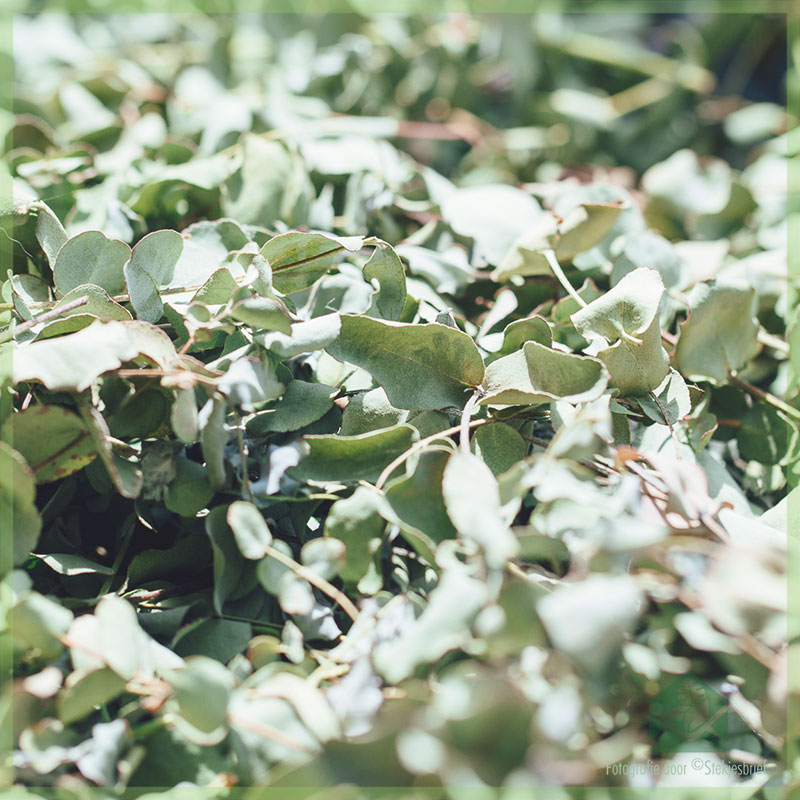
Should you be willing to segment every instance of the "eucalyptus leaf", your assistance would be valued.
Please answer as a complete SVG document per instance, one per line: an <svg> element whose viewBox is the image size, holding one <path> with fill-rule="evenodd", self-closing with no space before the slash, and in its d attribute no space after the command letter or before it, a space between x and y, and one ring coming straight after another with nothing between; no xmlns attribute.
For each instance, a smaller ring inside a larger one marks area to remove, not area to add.
<svg viewBox="0 0 800 800"><path fill-rule="evenodd" d="M485 393L480 402L484 404L501 405L537 405L546 404L558 399L565 399L573 403L590 401L600 396L608 384L608 374L602 363L596 359L557 351L535 341L526 341L521 350L492 362L487 368L484 383Z"/></svg>
<svg viewBox="0 0 800 800"><path fill-rule="evenodd" d="M99 286L112 296L125 292L125 281L123 269L131 256L131 248L122 241L107 238L101 231L85 231L70 239L62 245L58 252L53 269L54 281L58 291L63 295L80 285L91 284Z"/></svg>
<svg viewBox="0 0 800 800"><path fill-rule="evenodd" d="M675 357L677 365L684 376L690 380L706 380L719 385L725 381L729 371L743 367L754 352L758 327L755 317L755 289L741 284L725 284L714 281L707 281L696 285L689 297L690 315L681 326Z"/></svg>
<svg viewBox="0 0 800 800"><path fill-rule="evenodd" d="M309 454L289 473L296 479L320 481L337 481L354 482L360 480L375 481L385 467L408 449L418 436L416 430L408 425L402 424L387 428L352 436L330 435L306 436L305 440L309 446Z"/></svg>
<svg viewBox="0 0 800 800"><path fill-rule="evenodd" d="M240 551L245 558L255 560L263 558L266 554L266 549L271 545L272 536L267 525L258 509L251 503L243 501L236 501L229 506L227 512L227 520Z"/></svg>
<svg viewBox="0 0 800 800"><path fill-rule="evenodd" d="M384 318L397 321L402 311L406 300L406 292L405 271L401 261L394 250L386 244L379 244L362 270L366 280L377 280L380 286L376 301L379 310Z"/></svg>
<svg viewBox="0 0 800 800"><path fill-rule="evenodd" d="M79 416L60 406L39 405L31 407L13 417L13 440L19 453L24 457L37 483L51 482L67 476L84 467L97 456L97 449L87 425Z"/></svg>
<svg viewBox="0 0 800 800"><path fill-rule="evenodd" d="M459 452L451 456L443 473L442 493L447 513L460 535L477 543L483 551L489 568L500 568L518 552L518 544L503 517L498 486L493 474L481 458L470 453Z"/></svg>
<svg viewBox="0 0 800 800"><path fill-rule="evenodd" d="M183 250L184 240L177 232L169 230L161 230L150 233L137 243L124 267L124 275L130 300L138 318L153 323L158 322L163 313L163 303L160 297L159 289L170 284L173 278L176 266Z"/></svg>
<svg viewBox="0 0 800 800"><path fill-rule="evenodd" d="M356 252L362 248L365 240L361 237L337 237L329 234L291 232L272 237L259 251L271 267L274 285L277 290L284 293L299 291L309 286L328 271L333 264L336 256L341 253Z"/></svg>
<svg viewBox="0 0 800 800"><path fill-rule="evenodd" d="M451 406L462 407L468 398L467 392L483 381L484 368L480 354L471 338L461 331L438 323L414 324L382 321L343 314L341 332L335 342L327 347L328 352L336 358L366 369L385 390L390 401L396 408L417 409L436 409Z"/></svg>
<svg viewBox="0 0 800 800"><path fill-rule="evenodd" d="M658 387L668 374L669 362L666 352L661 345L659 308L664 289L661 275L653 269L639 268L627 274L607 293L570 316L579 334L591 342L591 347L586 351L598 357L608 368L611 386L618 389L621 395L643 394Z"/></svg>

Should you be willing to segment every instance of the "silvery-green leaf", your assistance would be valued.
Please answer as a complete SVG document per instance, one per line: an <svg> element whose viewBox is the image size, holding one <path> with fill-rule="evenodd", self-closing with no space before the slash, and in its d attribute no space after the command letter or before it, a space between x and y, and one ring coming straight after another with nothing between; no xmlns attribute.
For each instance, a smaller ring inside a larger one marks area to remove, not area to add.
<svg viewBox="0 0 800 800"><path fill-rule="evenodd" d="M111 295L116 295L125 291L125 283L123 268L131 256L131 248L122 241L107 238L101 231L86 231L66 241L58 252L53 270L55 284L59 292L65 294L78 286L91 283L99 286Z"/></svg>
<svg viewBox="0 0 800 800"><path fill-rule="evenodd" d="M494 475L481 458L470 453L459 452L450 457L443 475L442 492L447 512L460 536L475 542L480 546L490 567L499 569L518 552L518 544L503 517L499 491Z"/></svg>
<svg viewBox="0 0 800 800"><path fill-rule="evenodd" d="M327 347L328 352L336 358L366 369L386 391L389 400L396 408L417 409L436 409L449 406L462 407L468 398L467 392L482 382L484 369L480 354L471 337L459 330L435 323L423 324L411 324L376 320L365 317L343 315L341 332L335 342Z"/></svg>
<svg viewBox="0 0 800 800"><path fill-rule="evenodd" d="M755 315L755 290L741 283L725 284L714 281L707 281L696 285L689 297L690 309L689 317L681 326L675 357L678 368L688 380L706 380L716 384L724 382L729 371L741 368L752 355L756 344L758 325Z"/></svg>
<svg viewBox="0 0 800 800"><path fill-rule="evenodd" d="M558 399L565 399L575 403L596 399L604 390L608 382L608 375L601 362L594 358L565 353L550 348L535 341L526 341L521 350L492 362L487 368L484 383L485 394L481 400L481 404L504 405L537 405L546 404Z"/></svg>
<svg viewBox="0 0 800 800"><path fill-rule="evenodd" d="M669 372L669 360L661 344L659 310L664 287L660 274L655 270L642 267L625 275L615 287L570 316L576 329L591 343L587 352L598 357L608 368L611 386L618 389L621 395L643 394L658 387Z"/></svg>

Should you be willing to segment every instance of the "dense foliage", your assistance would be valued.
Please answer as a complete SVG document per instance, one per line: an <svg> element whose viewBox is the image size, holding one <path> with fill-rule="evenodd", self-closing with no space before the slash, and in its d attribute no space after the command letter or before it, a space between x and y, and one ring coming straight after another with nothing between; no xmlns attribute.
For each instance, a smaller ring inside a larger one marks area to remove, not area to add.
<svg viewBox="0 0 800 800"><path fill-rule="evenodd" d="M785 772L787 681L786 525L789 496L800 480L800 391L788 344L800 334L786 263L787 116L775 87L740 65L754 34L780 48L786 32L770 17L365 17L44 16L20 17L16 27L16 119L6 157L15 177L14 209L1 220L14 265L2 284L0 355L14 360L2 408L2 504L13 511L13 563L0 596L14 651L13 764L20 788L99 786L109 798L125 787L262 785L461 786L744 784L755 794Z"/></svg>

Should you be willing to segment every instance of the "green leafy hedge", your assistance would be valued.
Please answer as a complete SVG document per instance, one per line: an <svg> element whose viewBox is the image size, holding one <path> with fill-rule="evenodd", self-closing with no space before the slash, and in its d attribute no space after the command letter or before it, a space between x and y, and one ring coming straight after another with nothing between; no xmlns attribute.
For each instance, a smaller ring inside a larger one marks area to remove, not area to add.
<svg viewBox="0 0 800 800"><path fill-rule="evenodd" d="M786 138L772 136L788 119L776 106L744 106L720 128L740 167L681 145L636 173L595 165L577 176L552 161L565 135L563 159L619 161L629 125L651 123L597 95L619 119L590 118L589 88L557 86L566 63L583 82L591 33L560 41L539 17L531 22L544 88L554 92L547 125L487 130L471 117L398 130L393 104L431 108L432 97L482 113L501 62L485 51L497 33L517 42L516 23L443 17L427 27L410 20L334 18L332 33L310 20L174 19L41 17L21 20L20 102L10 155L17 195L3 226L14 243L14 268L2 285L1 348L14 353L0 452L5 509L13 509L13 571L6 577L1 600L14 647L13 717L17 782L29 786L216 786L628 784L627 772L609 767L658 761L662 775L677 774L698 751L730 781L775 779L785 767L786 609L787 497L800 480L798 385L786 342L797 339L797 315L784 264ZM657 101L695 107L714 79L697 64L700 86L675 84ZM47 35L70 43L62 65L30 44ZM468 80L447 91L447 76L467 67ZM612 64L606 85L624 83Z"/></svg>

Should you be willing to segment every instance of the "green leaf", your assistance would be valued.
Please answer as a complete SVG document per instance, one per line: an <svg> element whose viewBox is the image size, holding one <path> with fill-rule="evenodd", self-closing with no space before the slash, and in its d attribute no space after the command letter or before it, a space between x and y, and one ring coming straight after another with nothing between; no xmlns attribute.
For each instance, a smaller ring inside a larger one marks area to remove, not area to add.
<svg viewBox="0 0 800 800"><path fill-rule="evenodd" d="M256 329L271 331L278 331L286 335L290 335L292 331L290 315L284 304L276 299L261 297L252 297L241 301L233 306L231 310L231 317Z"/></svg>
<svg viewBox="0 0 800 800"><path fill-rule="evenodd" d="M267 592L273 595L277 595L282 581L285 576L293 574L290 568L271 556L267 556L258 562L256 569L256 573L258 581ZM273 548L286 556L293 558L293 553L291 548L287 543L279 539L273 540Z"/></svg>
<svg viewBox="0 0 800 800"><path fill-rule="evenodd" d="M674 153L667 159L653 166L645 172L642 178L642 186L649 195L663 200L681 211L697 214L713 214L722 211L728 202L731 191L731 168L720 159L707 157L701 161L696 153L688 149L681 149Z"/></svg>
<svg viewBox="0 0 800 800"><path fill-rule="evenodd" d="M234 536L227 523L226 514L227 506L218 506L210 511L205 518L205 529L211 541L213 553L214 585L213 597L214 607L218 614L222 614L225 602L236 595L237 591L241 589L245 565L245 561L238 548Z"/></svg>
<svg viewBox="0 0 800 800"><path fill-rule="evenodd" d="M248 244L249 237L237 222L228 218L212 221L201 221L191 225L183 231L184 248L174 270L172 283L177 287L204 285L231 258L231 253L241 250Z"/></svg>
<svg viewBox="0 0 800 800"><path fill-rule="evenodd" d="M583 202L573 208L565 219L559 221L552 213L540 217L533 225L522 232L492 274L493 281L503 282L515 275L524 276L551 275L551 268L543 251L553 250L559 262L570 263L579 254L589 250L603 239L614 226L621 212L627 206L623 201L606 202Z"/></svg>
<svg viewBox="0 0 800 800"><path fill-rule="evenodd" d="M194 389L176 389L175 398L171 409L170 418L171 426L177 437L183 444L192 444L197 441L199 434L198 412Z"/></svg>
<svg viewBox="0 0 800 800"><path fill-rule="evenodd" d="M682 377L676 370L670 369L669 374L660 385L649 394L637 397L640 406L645 414L656 423L674 425L691 411L691 401L688 387Z"/></svg>
<svg viewBox="0 0 800 800"><path fill-rule="evenodd" d="M486 601L488 593L487 584L456 570L445 571L436 588L432 592L427 605L420 616L411 623L406 625L400 635L375 647L373 658L376 670L390 683L397 683L410 676L418 666L435 662L449 651L462 647L471 641L470 627L475 617Z"/></svg>
<svg viewBox="0 0 800 800"><path fill-rule="evenodd" d="M58 603L36 592L32 591L25 594L13 609L14 626L12 630L15 648L22 650L36 650L41 658L50 661L59 658L64 648L60 638L67 633L73 620L72 612Z"/></svg>
<svg viewBox="0 0 800 800"><path fill-rule="evenodd" d="M70 576L89 574L108 575L113 573L111 567L102 565L81 556L69 553L53 553L42 555L34 554L38 559L59 574Z"/></svg>
<svg viewBox="0 0 800 800"><path fill-rule="evenodd" d="M302 290L308 287L331 268L337 255L341 253L359 251L364 243L363 237L337 237L330 234L290 232L272 238L261 248L260 253L268 262L272 269L274 286L280 292L286 294Z"/></svg>
<svg viewBox="0 0 800 800"><path fill-rule="evenodd" d="M550 348L552 341L552 330L546 320L542 316L535 315L528 318L515 321L506 326L503 332L503 342L498 354L502 356L510 354L522 348L526 341L535 341Z"/></svg>
<svg viewBox="0 0 800 800"><path fill-rule="evenodd" d="M457 537L457 531L448 515L442 493L442 484L445 468L450 457L450 452L434 451L423 453L419 458L413 472L408 476L393 480L387 487L385 495L392 512L390 521L400 526L406 534L413 536L411 544L417 548L421 536L424 544L424 551L420 554L429 558L436 544L446 539L451 539Z"/></svg>
<svg viewBox="0 0 800 800"><path fill-rule="evenodd" d="M55 286L62 295L81 285L92 284L99 286L112 295L120 294L125 291L124 266L131 256L131 248L122 241L107 238L101 231L85 231L70 239L60 248L53 270Z"/></svg>
<svg viewBox="0 0 800 800"><path fill-rule="evenodd" d="M144 439L158 431L166 420L169 411L170 393L160 387L141 389L128 399L107 418L108 428L114 437L121 440Z"/></svg>
<svg viewBox="0 0 800 800"><path fill-rule="evenodd" d="M228 440L228 434L225 429L226 405L224 399L210 399L200 411L199 420L201 432L201 445L210 484L213 490L221 489L226 480L224 448Z"/></svg>
<svg viewBox="0 0 800 800"><path fill-rule="evenodd" d="M368 391L360 392L349 397L343 413L342 422L340 433L344 435L354 435L395 425L407 421L408 412L396 408L390 404L383 388L379 387Z"/></svg>
<svg viewBox="0 0 800 800"><path fill-rule="evenodd" d="M463 407L468 397L467 391L482 383L484 372L483 363L479 352L471 337L461 331L438 323L416 324L383 321L343 314L341 333L335 342L327 348L328 352L339 360L348 362L367 370L385 390L391 404L400 409L435 409L447 407Z"/></svg>
<svg viewBox="0 0 800 800"><path fill-rule="evenodd" d="M236 501L229 506L227 512L227 521L233 532L239 550L246 559L259 560L265 556L268 548L272 542L272 535L261 513L256 506L251 503L243 501Z"/></svg>
<svg viewBox="0 0 800 800"><path fill-rule="evenodd" d="M52 269L55 263L59 250L68 241L68 236L63 226L58 218L46 203L39 201L31 205L31 209L36 209L36 224L35 231L36 237Z"/></svg>
<svg viewBox="0 0 800 800"><path fill-rule="evenodd" d="M385 244L379 244L363 269L363 275L368 281L377 280L380 286L376 303L381 314L385 319L397 320L402 312L406 299L406 288L405 271L402 263L393 248Z"/></svg>
<svg viewBox="0 0 800 800"><path fill-rule="evenodd" d="M127 461L113 451L108 427L104 417L93 406L81 407L81 414L90 432L98 454L115 486L122 496L131 499L138 497L143 487L143 473L137 464Z"/></svg>
<svg viewBox="0 0 800 800"><path fill-rule="evenodd" d="M205 656L223 664L228 662L238 653L244 651L252 636L252 629L250 623L224 619L202 619L181 629L171 643L176 653L184 657Z"/></svg>
<svg viewBox="0 0 800 800"><path fill-rule="evenodd" d="M66 678L64 690L58 695L58 705L59 717L66 725L84 718L122 693L125 689L126 681L109 668L104 667L88 672L78 671L70 673Z"/></svg>
<svg viewBox="0 0 800 800"><path fill-rule="evenodd" d="M255 134L245 133L240 142L242 161L241 168L226 182L222 205L224 214L244 223L271 226L277 219L292 223L293 211L299 202L307 207L310 184L303 162L281 142L266 139Z"/></svg>
<svg viewBox="0 0 800 800"><path fill-rule="evenodd" d="M207 507L214 495L207 470L200 464L183 456L176 456L173 462L175 474L169 486L164 503L169 510L184 517L194 517L201 510Z"/></svg>
<svg viewBox="0 0 800 800"><path fill-rule="evenodd" d="M669 359L661 344L659 314L659 308L664 287L660 274L653 269L639 268L623 277L615 287L571 316L575 329L591 343L585 352L598 357L607 366L610 376L610 386L619 390L620 395L644 394L658 387L669 372Z"/></svg>
<svg viewBox="0 0 800 800"><path fill-rule="evenodd" d="M300 560L303 565L324 579L331 580L339 574L346 562L346 549L343 543L336 538L330 538L320 537L306 542L301 549Z"/></svg>
<svg viewBox="0 0 800 800"><path fill-rule="evenodd" d="M358 487L350 497L339 499L333 504L325 522L324 533L325 537L332 537L344 543L346 550L346 560L340 570L341 577L345 582L356 583L367 573L375 552L382 539L385 523L378 513L379 501L377 494L365 487Z"/></svg>
<svg viewBox="0 0 800 800"><path fill-rule="evenodd" d="M636 231L624 237L621 243L617 248L611 277L612 286L618 283L624 276L641 267L649 267L657 270L661 275L666 288L673 288L680 283L682 275L681 261L675 249L669 241L662 236L651 231Z"/></svg>
<svg viewBox="0 0 800 800"><path fill-rule="evenodd" d="M129 260L124 267L124 277L131 303L136 313L137 318L153 323L157 323L163 313L163 303L159 294L159 289L169 285L173 278L176 265L183 251L184 241L180 234L171 230L160 230L151 233L141 239L133 249Z"/></svg>
<svg viewBox="0 0 800 800"><path fill-rule="evenodd" d="M14 383L32 380L42 381L48 389L81 391L87 388L100 374L119 367L122 363L135 357L139 353L122 323L97 321L88 327L66 336L22 345L16 348L14 359Z"/></svg>
<svg viewBox="0 0 800 800"><path fill-rule="evenodd" d="M689 380L706 380L718 385L725 382L729 371L743 367L754 353L757 338L758 324L755 318L756 304L756 292L752 287L742 284L724 284L713 281L706 281L695 286L689 297L690 313L686 321L681 324L675 358L679 370Z"/></svg>
<svg viewBox="0 0 800 800"><path fill-rule="evenodd" d="M634 580L628 575L599 575L591 575L576 583L562 586L539 600L537 610L547 633L554 647L573 657L586 672L602 674L612 664L614 657L642 610L642 595Z"/></svg>
<svg viewBox="0 0 800 800"><path fill-rule="evenodd" d="M738 430L737 442L741 459L756 461L768 465L778 464L790 456L790 452L795 449L798 430L786 417L766 402L759 402L747 410L741 418L741 426Z"/></svg>
<svg viewBox="0 0 800 800"><path fill-rule="evenodd" d="M457 452L449 460L443 474L442 492L448 515L461 536L477 543L483 551L489 568L500 568L518 552L518 544L502 515L499 488L492 472L479 457L470 453Z"/></svg>
<svg viewBox="0 0 800 800"><path fill-rule="evenodd" d="M483 425L477 428L472 436L471 443L472 450L486 463L494 475L498 475L508 470L517 462L525 457L528 446L520 434L510 425L500 422Z"/></svg>
<svg viewBox="0 0 800 800"><path fill-rule="evenodd" d="M305 321L292 324L290 336L278 332L274 332L258 335L258 340L266 348L270 350L282 360L328 347L339 335L341 328L341 316L337 313L331 313Z"/></svg>
<svg viewBox="0 0 800 800"><path fill-rule="evenodd" d="M70 333L84 328L91 324L95 319L125 321L132 319L131 315L123 306L112 300L104 290L97 286L91 284L78 287L69 292L56 304L54 308L59 308L81 297L87 297L89 303L62 313L59 319L46 324L38 335L36 340L40 340Z"/></svg>
<svg viewBox="0 0 800 800"><path fill-rule="evenodd" d="M60 406L37 405L13 415L11 419L13 441L32 471L38 484L61 479L83 468L97 456L97 451L88 427L81 418Z"/></svg>
<svg viewBox="0 0 800 800"><path fill-rule="evenodd" d="M487 368L484 383L486 393L480 404L505 405L537 405L546 404L558 399L565 399L572 403L585 402L595 399L603 393L608 382L608 375L602 363L594 358L559 352L534 341L527 341L521 350L492 362Z"/></svg>
<svg viewBox="0 0 800 800"><path fill-rule="evenodd" d="M246 428L249 436L261 436L275 432L285 432L298 430L316 421L325 415L333 405L333 397L337 391L334 387L323 384L294 380L287 385L286 391L273 408L256 414L247 421Z"/></svg>
<svg viewBox="0 0 800 800"><path fill-rule="evenodd" d="M313 592L308 582L301 578L289 573L280 580L277 593L278 601L282 611L287 614L305 616L311 613L314 607L315 601Z"/></svg>
<svg viewBox="0 0 800 800"><path fill-rule="evenodd" d="M409 425L402 424L393 427L354 436L326 435L303 437L309 446L309 454L295 467L291 468L288 474L299 480L356 482L360 480L375 481L385 467L408 449L418 436L416 429Z"/></svg>
<svg viewBox="0 0 800 800"><path fill-rule="evenodd" d="M116 595L107 595L101 599L95 610L97 638L91 643L90 650L101 654L108 667L125 680L130 680L141 666L143 657L142 639L145 635L139 627L135 611L132 605Z"/></svg>
<svg viewBox="0 0 800 800"><path fill-rule="evenodd" d="M35 475L19 452L10 447L6 442L0 441L0 520L12 522L13 540L13 564L19 564L27 560L29 554L36 546L41 528L41 520L35 504Z"/></svg>
<svg viewBox="0 0 800 800"><path fill-rule="evenodd" d="M525 191L508 185L492 184L451 190L442 197L439 203L444 219L456 233L474 240L477 255L491 264L499 264L513 244L516 238L540 217L545 214L536 200Z"/></svg>
<svg viewBox="0 0 800 800"><path fill-rule="evenodd" d="M613 227L626 204L622 201L603 203L581 203L559 224L554 243L555 256L561 263L573 261L575 256L588 250L600 242Z"/></svg>
<svg viewBox="0 0 800 800"><path fill-rule="evenodd" d="M224 737L228 705L235 682L232 673L216 660L197 654L187 659L185 668L176 671L170 680L173 687L173 696L176 713L183 722L188 723L189 729L184 731L192 742L192 729L206 735L220 733L212 738L219 741ZM208 744L214 743L201 736L199 743Z"/></svg>
<svg viewBox="0 0 800 800"><path fill-rule="evenodd" d="M166 368L175 356L174 346L163 331L146 323L132 320L127 322L97 320L88 327L65 336L21 345L15 349L13 366L15 383L37 379L50 389L57 391L82 391L90 386L97 377L140 355L145 355L158 366Z"/></svg>
<svg viewBox="0 0 800 800"><path fill-rule="evenodd" d="M237 283L229 269L221 268L212 273L208 279L192 298L192 303L197 302L209 305L226 304L238 287Z"/></svg>
<svg viewBox="0 0 800 800"><path fill-rule="evenodd" d="M256 405L271 401L281 396L285 388L284 384L277 380L275 368L271 361L267 358L261 359L244 357L240 357L231 364L224 376L219 381L217 385L219 392L226 396L230 405L239 405L244 411L252 411Z"/></svg>

